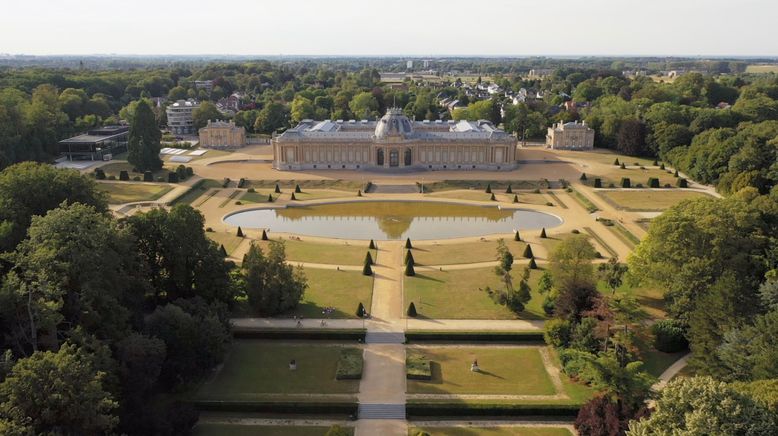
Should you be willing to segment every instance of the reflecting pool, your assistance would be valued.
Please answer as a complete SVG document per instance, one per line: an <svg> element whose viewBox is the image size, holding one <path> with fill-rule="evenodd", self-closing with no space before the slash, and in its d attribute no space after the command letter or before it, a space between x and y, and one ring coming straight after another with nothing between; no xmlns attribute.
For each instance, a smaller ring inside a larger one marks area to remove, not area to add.
<svg viewBox="0 0 778 436"><path fill-rule="evenodd" d="M422 240L477 236L531 229L550 228L561 224L562 220L556 216L541 212L519 209L501 209L496 206L481 206L421 201L362 201L303 206L293 206L275 209L257 209L238 212L226 216L224 222L245 228L268 229L272 232L281 232L320 237L381 240L410 238L414 240Z"/></svg>

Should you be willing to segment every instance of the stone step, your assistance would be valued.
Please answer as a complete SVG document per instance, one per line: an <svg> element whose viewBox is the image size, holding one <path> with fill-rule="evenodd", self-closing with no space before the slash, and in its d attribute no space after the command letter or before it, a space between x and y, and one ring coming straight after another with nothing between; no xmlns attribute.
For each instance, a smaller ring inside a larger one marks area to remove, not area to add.
<svg viewBox="0 0 778 436"><path fill-rule="evenodd" d="M406 420L405 404L392 404L370 403L365 404L359 404L358 419L399 419Z"/></svg>
<svg viewBox="0 0 778 436"><path fill-rule="evenodd" d="M405 344L405 336L403 332L371 332L367 331L366 336L365 343L370 344Z"/></svg>

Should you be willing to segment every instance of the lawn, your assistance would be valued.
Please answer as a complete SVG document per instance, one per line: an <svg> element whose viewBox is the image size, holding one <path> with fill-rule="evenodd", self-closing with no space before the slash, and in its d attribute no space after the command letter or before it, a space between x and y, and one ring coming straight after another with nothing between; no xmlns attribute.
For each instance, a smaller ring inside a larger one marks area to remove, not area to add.
<svg viewBox="0 0 778 436"><path fill-rule="evenodd" d="M409 430L408 436L415 436L417 432L424 431L428 433L432 436L573 436L568 429L561 427L538 427L507 426L493 427L414 427Z"/></svg>
<svg viewBox="0 0 778 436"><path fill-rule="evenodd" d="M626 283L616 289L616 296L628 294L633 296L641 305L651 319L661 319L666 317L664 296L662 290L654 288L641 286L637 287L632 287ZM604 281L598 281L597 286L599 291L604 294L610 296L612 292Z"/></svg>
<svg viewBox="0 0 778 436"><path fill-rule="evenodd" d="M130 178L137 176L143 178L143 172L133 172L135 167L127 162L113 161L100 167L103 170L107 177L114 176L118 179L121 171L127 171ZM169 169L163 168L152 173L155 180L159 180L161 178L166 182L168 177Z"/></svg>
<svg viewBox="0 0 778 436"><path fill-rule="evenodd" d="M479 347L414 347L412 351L424 354L431 362L432 380L407 380L407 393L434 394L486 394L531 395L552 395L556 393L552 381L545 368L538 347L505 347L501 348ZM480 372L473 372L469 369L474 360L478 361Z"/></svg>
<svg viewBox="0 0 778 436"><path fill-rule="evenodd" d="M345 180L248 180L245 187L248 188L252 187L256 189L263 188L269 188L274 189L277 183L283 192L287 193L293 191L296 185L299 185L304 192L307 189L331 189L349 191L356 195L356 191L364 188L367 180L365 182Z"/></svg>
<svg viewBox="0 0 778 436"><path fill-rule="evenodd" d="M325 243L310 242L293 239L275 239L284 243L287 257L290 260L300 262L317 263L338 265L357 265L362 266L368 249L368 244ZM254 242L258 244L266 253L268 250L269 241L263 241L259 240ZM374 250L370 250L374 262L380 254Z"/></svg>
<svg viewBox="0 0 778 436"><path fill-rule="evenodd" d="M336 369L342 347L330 345L309 344L291 345L272 342L245 340L235 340L232 345L225 362L214 378L203 385L197 394L197 399L210 400L248 400L261 399L264 394L352 394L358 392L359 380L336 380ZM297 369L293 371L288 368L290 360L296 360Z"/></svg>
<svg viewBox="0 0 778 436"><path fill-rule="evenodd" d="M778 65L773 64L763 65L755 64L746 66L746 73L759 74L763 74L774 73L778 74Z"/></svg>
<svg viewBox="0 0 778 436"><path fill-rule="evenodd" d="M302 426L282 425L274 426L252 425L212 423L202 423L195 426L193 430L193 436L222 436L226 435L235 436L255 436L259 435L266 436L322 436L326 434L330 427L314 426ZM354 431L353 427L340 427L349 435L353 435Z"/></svg>
<svg viewBox="0 0 778 436"><path fill-rule="evenodd" d="M272 194L272 189L268 189L263 191L258 191L256 190L253 192L246 191L239 199L242 203L267 203L270 195L272 195L274 200L278 198L278 194Z"/></svg>
<svg viewBox="0 0 778 436"><path fill-rule="evenodd" d="M185 193L174 200L171 204L192 204L210 188L219 188L223 185L215 180L209 179L202 179L196 183Z"/></svg>
<svg viewBox="0 0 778 436"><path fill-rule="evenodd" d="M296 200L302 201L318 199L337 198L352 197L356 197L357 195L356 191L348 191L329 189L305 189L299 193L295 193ZM284 199L285 198L289 199L291 196L291 192L282 194Z"/></svg>
<svg viewBox="0 0 778 436"><path fill-rule="evenodd" d="M417 264L427 265L463 264L470 263L495 261L497 256L497 241L491 240L487 241L479 241L467 243L443 244L428 245L420 243L415 245L413 251L414 260ZM516 258L521 256L525 248L526 244L520 241L515 241L511 238L505 240L506 246Z"/></svg>
<svg viewBox="0 0 778 436"><path fill-rule="evenodd" d="M691 191L673 190L620 190L618 191L596 191L600 196L616 208L631 211L662 211L671 207L685 200L700 198L709 196L703 193Z"/></svg>
<svg viewBox="0 0 778 436"><path fill-rule="evenodd" d="M223 245L228 255L237 249L240 244L244 239L240 237L236 236L235 232L206 232L206 236L215 242L219 245Z"/></svg>
<svg viewBox="0 0 778 436"><path fill-rule="evenodd" d="M600 178L602 183L603 188L613 187L618 188L622 178L629 178L631 186L634 188L640 183L643 187L648 187L648 178L658 178L661 186L669 185L674 188L678 179L674 177L672 171L666 170L662 170L658 167L654 167L650 163L645 165L643 169L633 166L622 169L617 166L609 166L605 168L597 173L587 174L588 178L587 184L592 186L595 178ZM631 157L625 157L627 165L633 165L635 158Z"/></svg>
<svg viewBox="0 0 778 436"><path fill-rule="evenodd" d="M331 307L335 310L328 316L332 318L356 318L357 305L362 302L367 311L371 311L373 278L362 274L361 271L343 271L308 268L304 270L309 286L296 310L287 315L300 315L307 318L322 318L322 310L326 307Z"/></svg>
<svg viewBox="0 0 778 436"><path fill-rule="evenodd" d="M115 183L109 182L101 182L97 184L98 189L106 193L109 204L120 204L132 202L147 201L153 201L160 198L173 189L173 185L148 183L128 182Z"/></svg>
<svg viewBox="0 0 778 436"><path fill-rule="evenodd" d="M535 289L542 272L538 270L531 270L529 284L533 289L531 293L532 298L522 313L518 316L504 306L494 301L483 289L488 286L494 289L502 289L504 285L494 272L494 268L478 268L474 269L417 272L415 276L404 278L405 303L414 302L420 318L447 319L544 319L545 316L541 306L543 298ZM523 270L522 266L514 265L514 286L517 286Z"/></svg>

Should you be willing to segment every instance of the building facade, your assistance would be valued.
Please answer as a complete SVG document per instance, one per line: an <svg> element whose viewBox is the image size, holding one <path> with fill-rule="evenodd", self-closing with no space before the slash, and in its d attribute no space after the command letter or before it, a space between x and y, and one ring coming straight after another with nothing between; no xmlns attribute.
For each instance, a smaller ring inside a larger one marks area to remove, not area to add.
<svg viewBox="0 0 778 436"><path fill-rule="evenodd" d="M179 100L173 103L166 108L167 122L168 127L171 132L176 135L190 135L196 133L193 121L193 111L199 107L199 103L195 100L189 99L187 100Z"/></svg>
<svg viewBox="0 0 778 436"><path fill-rule="evenodd" d="M304 120L297 126L273 138L274 168L281 170L326 169L396 169L400 168L466 170L471 169L508 170L517 167L517 141L515 137L497 128L490 121L411 121L398 109L392 108L379 121L357 120L318 121Z"/></svg>
<svg viewBox="0 0 778 436"><path fill-rule="evenodd" d="M127 151L127 146L129 127L125 126L105 126L89 130L87 133L63 140L58 143L59 152L70 160L104 160L111 156Z"/></svg>
<svg viewBox="0 0 778 436"><path fill-rule="evenodd" d="M242 147L246 145L246 136L244 127L237 127L233 121L227 122L219 120L214 121L209 120L207 125L199 130L199 139L201 147L217 149L233 149Z"/></svg>
<svg viewBox="0 0 778 436"><path fill-rule="evenodd" d="M580 150L591 150L594 146L595 131L587 126L585 122L581 123L575 122L564 123L560 122L547 129L546 146L553 149Z"/></svg>

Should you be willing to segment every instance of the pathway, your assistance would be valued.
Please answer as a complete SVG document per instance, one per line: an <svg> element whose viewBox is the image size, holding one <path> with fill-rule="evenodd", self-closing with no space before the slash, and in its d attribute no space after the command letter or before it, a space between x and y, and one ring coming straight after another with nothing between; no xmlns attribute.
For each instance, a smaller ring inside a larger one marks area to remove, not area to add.
<svg viewBox="0 0 778 436"><path fill-rule="evenodd" d="M662 390L672 378L676 376L682 369L686 367L691 356L690 352L682 357L665 370L659 377L659 381L652 386L653 390L658 391Z"/></svg>

